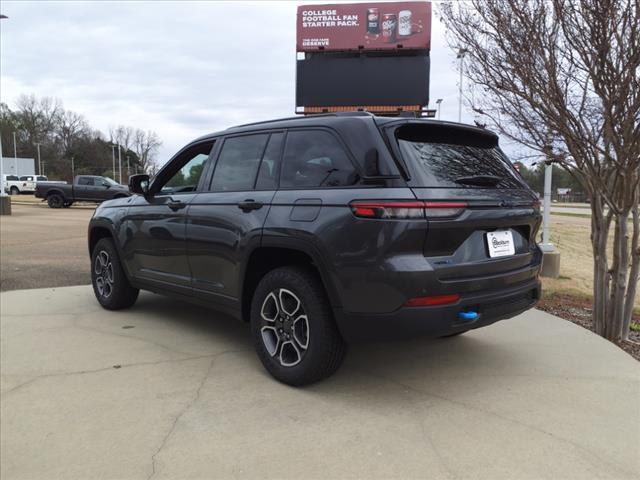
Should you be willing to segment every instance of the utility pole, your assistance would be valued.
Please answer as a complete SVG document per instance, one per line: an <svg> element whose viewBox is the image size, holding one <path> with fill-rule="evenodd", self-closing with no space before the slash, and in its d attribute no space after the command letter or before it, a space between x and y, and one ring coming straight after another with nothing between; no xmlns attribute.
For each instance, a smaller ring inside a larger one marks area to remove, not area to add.
<svg viewBox="0 0 640 480"><path fill-rule="evenodd" d="M40 150L40 143L37 143L36 146L37 146L38 162L38 174L43 176L42 171L41 157Z"/></svg>
<svg viewBox="0 0 640 480"><path fill-rule="evenodd" d="M126 160L127 176L127 180L131 175L129 159L129 155L126 155Z"/></svg>
<svg viewBox="0 0 640 480"><path fill-rule="evenodd" d="M13 134L14 152L14 158L17 158L17 150L16 137L16 133L14 130Z"/></svg>
<svg viewBox="0 0 640 480"><path fill-rule="evenodd" d="M75 179L75 172L74 161L74 157L72 154L71 158L71 162L72 176L72 184Z"/></svg>
<svg viewBox="0 0 640 480"><path fill-rule="evenodd" d="M463 63L464 57L468 50L464 48L460 48L457 57L460 61L460 65L459 70L460 68L459 85L459 103L458 122L461 123L462 109L462 102L463 80Z"/></svg>
<svg viewBox="0 0 640 480"><path fill-rule="evenodd" d="M122 184L122 168L121 149L119 144L118 147L118 157L119 175L119 179L118 183Z"/></svg>

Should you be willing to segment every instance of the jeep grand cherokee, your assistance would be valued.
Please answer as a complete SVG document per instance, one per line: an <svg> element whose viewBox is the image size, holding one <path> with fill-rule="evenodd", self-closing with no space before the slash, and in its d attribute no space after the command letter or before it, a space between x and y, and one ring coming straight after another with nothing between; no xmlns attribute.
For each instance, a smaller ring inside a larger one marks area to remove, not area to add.
<svg viewBox="0 0 640 480"><path fill-rule="evenodd" d="M499 147L497 136L487 130L459 124L411 118L385 118L358 112L283 119L240 126L196 139L176 154L152 180L144 174L130 178L130 190L138 195L105 202L97 208L88 230L94 292L102 307L112 310L132 306L141 288L203 303L249 322L259 359L275 378L290 385L302 385L327 377L341 365L347 342L424 335L436 337L454 335L517 315L536 304L540 293L538 274L542 254L534 241L540 222L539 203Z"/></svg>

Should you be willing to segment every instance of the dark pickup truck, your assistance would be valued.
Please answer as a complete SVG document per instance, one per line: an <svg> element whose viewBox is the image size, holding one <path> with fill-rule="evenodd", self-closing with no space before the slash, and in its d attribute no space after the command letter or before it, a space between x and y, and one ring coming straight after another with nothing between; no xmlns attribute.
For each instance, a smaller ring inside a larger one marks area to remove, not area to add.
<svg viewBox="0 0 640 480"><path fill-rule="evenodd" d="M36 187L35 196L47 201L50 208L67 208L77 201L100 203L107 200L126 197L130 195L128 187L119 184L110 178L100 176L80 175L75 177L73 184L38 184Z"/></svg>

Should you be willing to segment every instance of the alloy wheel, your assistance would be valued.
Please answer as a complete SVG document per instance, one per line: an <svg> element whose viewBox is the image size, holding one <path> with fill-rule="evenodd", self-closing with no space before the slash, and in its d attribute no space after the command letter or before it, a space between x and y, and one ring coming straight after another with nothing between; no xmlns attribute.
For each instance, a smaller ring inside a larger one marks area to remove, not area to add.
<svg viewBox="0 0 640 480"><path fill-rule="evenodd" d="M109 298L113 292L114 274L113 265L109 253L102 249L96 256L94 262L95 284L100 296L104 298Z"/></svg>
<svg viewBox="0 0 640 480"><path fill-rule="evenodd" d="M278 361L282 367L293 367L301 362L309 346L309 325L308 318L301 300L291 291L283 288L279 288L269 293L263 302L260 313L261 323L260 330L262 341L269 355Z"/></svg>

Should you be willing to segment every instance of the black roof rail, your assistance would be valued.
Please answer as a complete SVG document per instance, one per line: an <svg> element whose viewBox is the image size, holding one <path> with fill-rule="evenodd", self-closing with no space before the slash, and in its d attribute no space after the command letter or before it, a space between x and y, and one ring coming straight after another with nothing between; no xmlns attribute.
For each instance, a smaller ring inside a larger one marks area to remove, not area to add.
<svg viewBox="0 0 640 480"><path fill-rule="evenodd" d="M343 112L336 112L316 114L305 116L301 116L287 117L276 119L260 121L237 125L228 128L227 130L231 129L257 125L273 123L285 121L298 120L321 117L375 117L373 113L365 111L347 111Z"/></svg>

